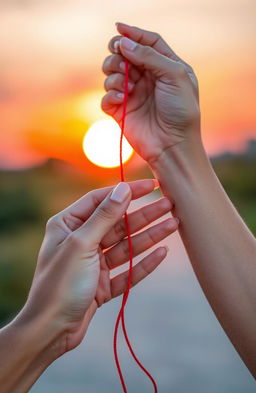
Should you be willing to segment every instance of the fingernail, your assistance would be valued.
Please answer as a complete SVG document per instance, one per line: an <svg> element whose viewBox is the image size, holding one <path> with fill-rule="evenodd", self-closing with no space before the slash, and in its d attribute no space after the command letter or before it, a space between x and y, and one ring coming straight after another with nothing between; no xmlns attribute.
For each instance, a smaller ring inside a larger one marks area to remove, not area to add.
<svg viewBox="0 0 256 393"><path fill-rule="evenodd" d="M114 49L115 54L116 53L119 53L119 49L120 43L119 41L115 41L113 45Z"/></svg>
<svg viewBox="0 0 256 393"><path fill-rule="evenodd" d="M131 26L127 24L119 21L114 23L116 24L114 25L118 26L119 24L125 26L129 27Z"/></svg>
<svg viewBox="0 0 256 393"><path fill-rule="evenodd" d="M133 41L126 37L122 37L124 38L121 38L120 42L123 48L129 51L131 51L135 50L135 49L137 45L137 43Z"/></svg>
<svg viewBox="0 0 256 393"><path fill-rule="evenodd" d="M125 66L125 62L123 61L121 61L119 66L120 70L124 72L126 67Z"/></svg>
<svg viewBox="0 0 256 393"><path fill-rule="evenodd" d="M130 82L128 82L128 90L131 91L133 89L134 85L134 83Z"/></svg>
<svg viewBox="0 0 256 393"><path fill-rule="evenodd" d="M159 187L159 181L157 179L153 179L154 185L154 189L160 188Z"/></svg>
<svg viewBox="0 0 256 393"><path fill-rule="evenodd" d="M164 247L165 248L167 253L169 252L169 248L166 244Z"/></svg>
<svg viewBox="0 0 256 393"><path fill-rule="evenodd" d="M179 218L175 217L173 217L179 226L180 221Z"/></svg>
<svg viewBox="0 0 256 393"><path fill-rule="evenodd" d="M124 93L123 93L120 92L116 94L117 97L121 99L124 99Z"/></svg>
<svg viewBox="0 0 256 393"><path fill-rule="evenodd" d="M166 210L170 210L171 206L170 200L168 198L164 197L162 200L161 204L163 209Z"/></svg>
<svg viewBox="0 0 256 393"><path fill-rule="evenodd" d="M167 231L172 231L174 230L174 226L173 219L169 218L171 219L168 219L164 222L165 228Z"/></svg>
<svg viewBox="0 0 256 393"><path fill-rule="evenodd" d="M162 255L166 255L169 251L169 250L168 246L164 245L166 246L163 246L158 249L159 250L158 253L159 251Z"/></svg>
<svg viewBox="0 0 256 393"><path fill-rule="evenodd" d="M124 182L120 182L114 189L110 197L111 200L118 203L123 203L126 199L127 197L130 193L130 188L128 184Z"/></svg>

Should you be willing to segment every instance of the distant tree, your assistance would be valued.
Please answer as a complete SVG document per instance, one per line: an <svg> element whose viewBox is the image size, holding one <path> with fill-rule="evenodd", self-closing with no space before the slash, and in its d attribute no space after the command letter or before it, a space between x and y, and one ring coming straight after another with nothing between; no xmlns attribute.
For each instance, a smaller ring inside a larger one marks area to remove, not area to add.
<svg viewBox="0 0 256 393"><path fill-rule="evenodd" d="M36 199L36 198L31 191L30 187L28 187L26 183L24 184L15 181L16 175L13 182L7 181L6 183L3 178L0 187L0 232L4 232L12 230L18 230L25 224L35 222L40 218L42 210L40 200Z"/></svg>

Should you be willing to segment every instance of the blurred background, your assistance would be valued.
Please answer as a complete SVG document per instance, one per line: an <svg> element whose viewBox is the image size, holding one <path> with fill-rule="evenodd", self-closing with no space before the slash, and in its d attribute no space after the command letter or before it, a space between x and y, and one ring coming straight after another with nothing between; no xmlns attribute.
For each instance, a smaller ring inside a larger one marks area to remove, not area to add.
<svg viewBox="0 0 256 393"><path fill-rule="evenodd" d="M254 0L131 0L127 2L111 0L0 0L0 44L1 50L0 101L0 321L2 326L15 315L24 303L31 283L46 220L89 190L118 182L118 148L119 132L100 108L104 76L101 71L101 65L107 53L108 40L116 34L114 22L121 21L159 32L182 58L192 65L199 79L204 143L217 173L229 196L252 231L256 234L256 66L256 4ZM128 331L139 356L153 373L159 385L159 392L249 393L255 391L255 383L223 332L197 283L179 236L175 234L167 240L170 250L169 256L153 275L132 291L127 311ZM121 391L112 355L112 340L114 323L121 299L117 299L99 311L92 323L87 336L80 347L55 362L32 388L32 392L92 393ZM130 392L151 392L149 383L133 364L126 349L122 347L120 352ZM145 164L126 146L126 176L129 180L152 176ZM158 191L134 204L133 209L160 196Z"/></svg>

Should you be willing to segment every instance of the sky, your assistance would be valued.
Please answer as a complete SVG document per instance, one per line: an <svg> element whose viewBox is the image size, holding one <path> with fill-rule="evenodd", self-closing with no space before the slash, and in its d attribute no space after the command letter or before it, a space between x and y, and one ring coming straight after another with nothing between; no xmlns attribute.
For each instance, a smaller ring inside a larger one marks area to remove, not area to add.
<svg viewBox="0 0 256 393"><path fill-rule="evenodd" d="M107 44L111 37L116 34L115 22L120 21L160 33L179 56L192 65L199 79L203 138L208 154L215 154L222 151L242 149L249 138L256 138L256 22L256 0L139 0L120 1L56 0L0 0L0 45L1 49L0 68L0 169L20 169L39 164L49 157L58 158L76 165L86 167L88 163L82 151L82 139L89 126L94 122L104 117L100 109L100 98L104 95L103 86L104 77L101 70L103 60L108 55Z"/></svg>

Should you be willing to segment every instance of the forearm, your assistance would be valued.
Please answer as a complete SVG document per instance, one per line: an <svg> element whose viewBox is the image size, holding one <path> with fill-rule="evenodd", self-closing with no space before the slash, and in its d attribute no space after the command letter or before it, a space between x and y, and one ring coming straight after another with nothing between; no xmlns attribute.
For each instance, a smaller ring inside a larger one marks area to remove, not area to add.
<svg viewBox="0 0 256 393"><path fill-rule="evenodd" d="M151 164L152 169L159 181L165 195L174 199L176 215L180 218L180 233L191 261L194 271L207 298L220 322L236 348L252 373L256 376L256 291L255 287L256 271L256 242L253 236L236 211L219 182L204 151L201 141L198 139L194 144L175 146L164 152L159 160Z"/></svg>
<svg viewBox="0 0 256 393"><path fill-rule="evenodd" d="M34 323L32 320L31 323L25 322L18 318L2 329L0 331L0 384L2 393L23 393L28 392L31 387L43 372L60 354L61 339L54 334L52 328L50 332L43 324Z"/></svg>

